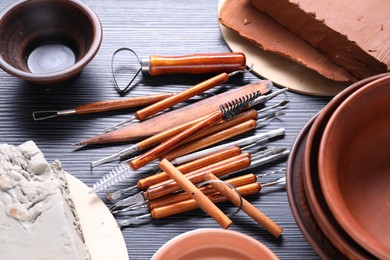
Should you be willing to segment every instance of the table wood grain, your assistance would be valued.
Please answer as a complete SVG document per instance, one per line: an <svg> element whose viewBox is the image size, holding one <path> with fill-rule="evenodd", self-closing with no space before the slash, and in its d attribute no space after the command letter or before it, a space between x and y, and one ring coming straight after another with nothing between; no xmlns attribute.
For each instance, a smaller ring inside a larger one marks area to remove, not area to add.
<svg viewBox="0 0 390 260"><path fill-rule="evenodd" d="M65 109L92 102L118 98L110 68L110 62L113 52L120 47L129 47L136 51L139 56L146 57L153 54L164 55L175 55L211 52L224 52L229 50L220 33L217 16L217 1L204 0L192 1L171 0L167 1L145 0L120 1L116 0L89 0L85 2L93 8L101 20L104 31L102 46L96 56L77 78L60 86L34 86L0 71L0 142L17 145L27 140L34 140L50 162L58 159L62 162L63 168L90 187L116 165L112 163L90 170L90 162L118 151L130 144L105 145L76 149L72 144L102 132L104 128L125 119L135 111L131 109L118 112L90 115L70 116L37 122L32 119L32 111L51 109ZM242 232L262 242L282 259L318 259L317 255L306 241L295 222L290 209L285 189L280 187L269 187L263 189L259 195L252 196L247 199L284 229L281 239L275 238L242 212L232 218L234 223L229 229ZM218 224L199 210L159 220L151 221L123 229L130 259L149 259L165 243L172 238L187 231L202 228L218 228ZM261 132L282 127L286 128L286 136L271 143L290 148L303 125L328 102L330 98L307 96L290 92L268 102L273 103L287 98L290 102L286 111L287 115L256 131ZM127 96L167 92L177 92L205 80L207 76L157 76L139 78L136 85ZM250 73L233 78L227 83L208 92L213 93L255 82L258 78ZM253 173L261 173L287 166L285 162L278 162L254 169ZM135 178L116 186L110 190L135 184ZM231 204L225 203L221 208L228 213L235 210ZM14 1L2 0L0 4L1 9ZM263 181L272 181L279 176L265 177ZM131 214L147 213L144 209ZM104 193L98 194L104 201ZM252 135L253 131L240 137ZM197 97L187 102L196 102Z"/></svg>

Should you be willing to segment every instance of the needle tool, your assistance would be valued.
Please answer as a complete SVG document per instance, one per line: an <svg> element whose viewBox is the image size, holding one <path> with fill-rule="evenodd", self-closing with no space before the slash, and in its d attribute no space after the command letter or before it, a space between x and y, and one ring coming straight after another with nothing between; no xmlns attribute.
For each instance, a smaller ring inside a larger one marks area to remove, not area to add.
<svg viewBox="0 0 390 260"><path fill-rule="evenodd" d="M161 94L155 94L143 96L134 97L103 101L77 106L73 109L59 110L52 110L34 111L32 115L35 121L39 121L60 116L88 114L110 111L145 106L152 104L169 97L173 95L173 93L163 93Z"/></svg>
<svg viewBox="0 0 390 260"><path fill-rule="evenodd" d="M143 220L159 219L170 216L182 213L198 208L198 205L195 200L191 199L186 199L188 200L173 203L150 210L150 213L132 217L125 219L117 221L119 226L123 227L140 223ZM237 190L243 197L259 193L262 187L276 185L280 184L285 185L285 177L283 177L273 182L262 184L256 183L252 183L236 187ZM217 192L205 196L207 196L212 202L217 203L227 201L227 198L221 194Z"/></svg>
<svg viewBox="0 0 390 260"><path fill-rule="evenodd" d="M239 52L213 53L184 55L178 56L166 56L152 55L148 58L139 58L136 52L129 48L124 47L117 50L114 53L111 60L111 69L114 80L116 90L122 95L124 94L133 87L132 83L139 74L140 72L144 75L149 75L153 76L157 75L176 74L203 74L212 73L231 72L245 69L246 63L246 58L244 54ZM124 51L128 52L136 58L136 61L140 66L125 88L119 88L114 71L115 65L114 67L115 58L119 53Z"/></svg>

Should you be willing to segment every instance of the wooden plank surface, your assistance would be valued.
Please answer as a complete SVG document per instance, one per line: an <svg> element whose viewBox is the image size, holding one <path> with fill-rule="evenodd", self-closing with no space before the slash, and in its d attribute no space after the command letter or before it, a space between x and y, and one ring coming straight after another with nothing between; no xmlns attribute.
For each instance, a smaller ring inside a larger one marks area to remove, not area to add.
<svg viewBox="0 0 390 260"><path fill-rule="evenodd" d="M131 109L118 112L64 117L38 122L33 121L32 112L38 110L71 108L86 103L118 98L110 68L110 62L113 52L120 47L130 47L143 57L151 55L178 55L196 53L229 51L221 35L217 18L217 1L204 0L194 1L185 1L175 0L167 1L145 0L122 1L116 0L97 1L87 0L86 3L92 7L101 19L104 31L102 46L97 55L78 77L62 86L33 86L0 71L0 142L17 145L27 140L34 140L50 162L60 159L64 169L89 186L94 183L115 166L114 162L91 170L89 163L118 151L130 144L104 145L77 150L72 144L91 136L101 133L103 129L125 119L135 111ZM318 259L317 255L311 248L299 230L291 213L286 192L282 187L263 188L260 194L247 199L281 226L284 231L280 239L275 239L246 215L241 213L231 218L234 223L230 229L242 232L260 241L270 248L280 259ZM199 228L214 228L218 226L213 219L204 216L202 211L199 210L123 229L129 257L133 259L149 259L165 243L172 238L187 231ZM270 104L287 98L290 102L285 116L256 131L261 132L282 127L286 128L286 136L273 142L273 145L290 147L300 130L308 120L328 102L329 98L308 96L287 92L287 94L276 97ZM140 77L138 83L127 96L135 96L154 93L177 92L205 80L208 76L157 76L155 77ZM227 89L255 82L259 79L250 73L230 79L229 83L208 92L217 93ZM262 173L286 166L285 161L256 168L253 172ZM117 186L110 190L135 184L136 178ZM221 207L227 213L235 211L228 202ZM4 0L0 2L1 9L14 1ZM271 181L281 176L266 177L263 181ZM240 137L252 135L253 131ZM186 104L200 98L195 97ZM104 193L98 195L104 200ZM147 213L143 210L134 213ZM111 247L106 250L116 250Z"/></svg>

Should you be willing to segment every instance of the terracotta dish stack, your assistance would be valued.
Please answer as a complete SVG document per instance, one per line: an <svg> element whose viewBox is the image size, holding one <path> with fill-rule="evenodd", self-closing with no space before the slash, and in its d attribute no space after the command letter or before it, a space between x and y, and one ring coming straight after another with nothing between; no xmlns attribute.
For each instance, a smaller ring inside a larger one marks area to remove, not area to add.
<svg viewBox="0 0 390 260"><path fill-rule="evenodd" d="M288 163L287 182L288 195L292 212L302 232L315 251L324 259L346 258L353 259L390 258L390 227L389 223L390 211L390 105L390 73L384 73L362 80L348 87L330 101L328 105L307 123L295 141Z"/></svg>

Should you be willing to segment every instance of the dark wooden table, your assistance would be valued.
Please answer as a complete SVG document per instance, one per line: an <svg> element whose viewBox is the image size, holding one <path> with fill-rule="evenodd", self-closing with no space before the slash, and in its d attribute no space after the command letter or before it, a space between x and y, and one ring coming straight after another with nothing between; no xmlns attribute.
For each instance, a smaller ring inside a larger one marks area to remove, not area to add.
<svg viewBox="0 0 390 260"><path fill-rule="evenodd" d="M143 57L153 54L170 55L229 51L219 29L217 17L217 1L202 0L196 1L168 1L136 0L130 1L100 0L86 1L96 12L100 18L104 29L104 36L101 48L96 56L77 78L62 86L34 86L0 71L0 142L17 145L27 140L34 140L47 157L48 161L61 160L64 169L90 186L116 165L112 163L90 170L89 162L108 155L128 146L128 144L96 146L77 151L72 144L91 136L101 133L104 128L128 117L134 110L82 116L72 116L37 122L32 119L32 112L38 110L72 108L77 105L120 97L114 88L110 67L110 60L114 51L121 47L130 47ZM249 197L250 201L278 223L284 230L282 238L275 239L242 212L232 218L235 224L229 229L242 232L260 241L266 245L282 259L317 259L317 255L308 244L297 226L291 213L285 188L273 187L262 190L261 194ZM123 234L127 245L129 257L133 259L149 259L165 243L172 238L187 231L202 228L219 228L214 220L204 215L200 210L149 222L124 229ZM329 98L307 96L289 92L276 98L270 104L287 98L290 102L283 118L274 121L264 128L255 131L261 132L282 127L286 128L286 136L270 144L290 148L300 130L308 120L328 102ZM170 91L176 92L203 81L206 76L161 76L140 79L138 83L127 96ZM210 92L241 86L259 80L253 75L248 73L240 77L235 77L229 83ZM260 173L284 167L287 162L279 162L257 168L253 172ZM227 212L235 211L231 204L227 203L221 206ZM3 0L0 4L1 10L13 0ZM266 178L262 181L275 180L279 175ZM128 180L123 186L134 184L135 180ZM133 214L146 213L146 211L138 211ZM240 137L254 134L252 132ZM104 199L103 192L100 196Z"/></svg>

